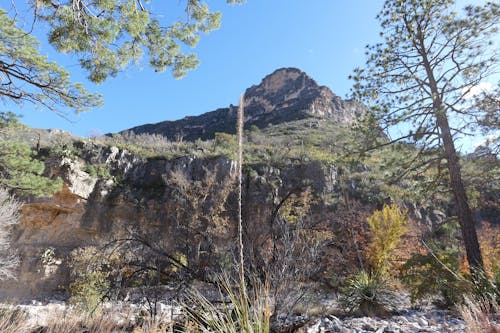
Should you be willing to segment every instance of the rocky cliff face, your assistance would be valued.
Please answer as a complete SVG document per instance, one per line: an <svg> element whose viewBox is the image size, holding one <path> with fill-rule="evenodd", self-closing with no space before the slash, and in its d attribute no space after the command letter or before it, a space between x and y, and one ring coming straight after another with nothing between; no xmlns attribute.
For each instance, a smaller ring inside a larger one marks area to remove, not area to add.
<svg viewBox="0 0 500 333"><path fill-rule="evenodd" d="M231 260L236 221L235 162L219 153L214 143L206 143L205 148L193 148L177 158L135 154L125 147L80 140L66 135L61 146L58 132L34 132L34 142L29 131L21 135L42 154L48 151L46 175L64 179L64 189L51 198L28 199L24 206L21 224L16 231L15 239L22 261L18 281L0 285L0 298L17 297L39 297L67 290L70 274L68 263L69 254L75 248L93 245L100 246L114 240L126 238L133 232L139 233L171 254L182 253L192 270L203 274L211 267L219 265L222 259ZM317 138L333 138L334 134L310 125L301 128L303 136L295 143L287 137L289 132L296 133L303 119L314 119L315 123L327 122L348 125L366 111L363 106L353 101L344 101L297 69L287 68L276 71L245 92L245 127L271 128L292 124L293 129L280 128L280 140L259 145L255 140L251 149L262 150L264 158L254 159L244 165L244 180L243 207L246 243L249 257L263 261L270 243L276 242L276 217L284 203L291 199L287 214L293 219L297 219L295 208L300 209L308 195L307 221L314 232L321 233L325 244L321 254L322 269L331 264L349 266L349 260L357 260L350 241L352 233L343 234L342 227L352 222L365 221L365 216L373 207L366 203L344 212L338 207L347 207L347 194L340 191L337 169L328 157L331 152L325 144L317 145L314 155L307 155L307 145L314 145L312 130ZM212 138L216 132L234 133L237 106L231 107L180 120L136 127L128 131L136 133L162 134L172 140L189 140ZM354 183L349 190L354 197L357 189Z"/></svg>
<svg viewBox="0 0 500 333"><path fill-rule="evenodd" d="M295 68L282 68L265 77L260 84L247 89L244 96L245 116L245 128L250 128L253 124L259 128L264 128L270 125L301 119L312 118L330 119L341 124L349 124L367 111L363 105L351 100L344 100L332 93L330 89L324 86L320 86L305 73ZM138 126L127 130L120 133L151 134L159 134L165 136L174 141L181 140L212 139L216 132L234 133L237 107L231 106L206 113L199 116L189 117L180 120L163 122Z"/></svg>
<svg viewBox="0 0 500 333"><path fill-rule="evenodd" d="M211 265L216 265L215 252L225 249L231 252L236 218L234 183L236 163L225 157L198 158L193 156L187 156L175 159L144 159L114 147L102 147L83 142L79 158L51 160L48 172L62 177L64 181L64 188L51 198L33 199L24 204L21 222L15 234L15 243L19 250L21 264L18 281L3 283L0 287L0 298L28 298L52 295L56 292L66 293L70 279L69 254L73 249L86 246L99 246L120 238L128 237L131 230L147 235L152 242L161 243L164 249L171 253L180 252L185 254L191 267L196 270ZM335 166L311 161L305 163L276 166L261 164L247 165L244 178L244 218L248 232L247 236L253 253L259 254L268 239L272 214L280 200L291 194L311 189L315 196L338 197ZM109 167L109 176L104 178L91 175L83 168L88 163ZM314 205L312 215L325 222L331 210L322 202ZM220 204L224 207L215 211L212 206ZM218 196L223 191L227 192L227 197ZM179 172L183 178L179 181ZM220 227L225 230L215 230Z"/></svg>

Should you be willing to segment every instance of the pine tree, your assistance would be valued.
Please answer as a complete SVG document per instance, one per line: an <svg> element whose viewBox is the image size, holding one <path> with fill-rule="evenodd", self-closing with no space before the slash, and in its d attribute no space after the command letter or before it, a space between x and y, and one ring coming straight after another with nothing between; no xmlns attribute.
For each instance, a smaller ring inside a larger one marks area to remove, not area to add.
<svg viewBox="0 0 500 333"><path fill-rule="evenodd" d="M56 112L61 112L61 107L67 107L77 112L86 111L101 104L100 96L86 91L81 84L69 82L69 72L54 62L49 62L47 58L39 53L37 39L17 27L16 20L9 18L6 12L0 8L0 98L5 102L14 102L20 104L31 103L38 107L43 107Z"/></svg>
<svg viewBox="0 0 500 333"><path fill-rule="evenodd" d="M470 102L467 98L479 84L495 73L498 68L497 56L498 50L493 45L492 37L497 33L500 4L489 1L482 6L466 6L464 15L460 15L452 10L455 2L451 0L412 0L408 1L387 0L378 16L382 30L382 42L366 48L368 57L366 68L354 70L355 96L373 107L374 112L384 128L395 126L408 131L391 142L402 141L413 142L423 152L431 150L439 154L435 160L445 160L449 178L449 188L453 194L469 264L474 267L482 268L483 264L473 218L464 187L455 142L457 136L467 131L481 115L481 108L470 108Z"/></svg>
<svg viewBox="0 0 500 333"><path fill-rule="evenodd" d="M198 62L196 54L185 54L184 46L195 47L202 33L207 33L220 27L221 14L210 10L207 4L197 0L183 0L184 18L172 22L167 19L173 14L164 9L163 1L127 0L102 0L98 1L80 0L64 0L60 1L38 0L31 3L35 19L49 22L49 42L60 52L73 54L77 56L82 67L89 71L89 79L94 82L101 82L110 76L115 76L119 71L132 62L138 62L146 52L151 67L156 71L162 72L170 67L176 78L184 76L186 71L197 66ZM245 0L226 0L229 4L242 2Z"/></svg>
<svg viewBox="0 0 500 333"><path fill-rule="evenodd" d="M62 181L60 178L54 180L43 176L45 168L44 162L36 159L35 152L25 142L18 142L0 137L0 187L9 189L20 195L48 196L61 189ZM15 130L15 128L22 125L18 124L16 119L12 114L0 112L0 131Z"/></svg>
<svg viewBox="0 0 500 333"><path fill-rule="evenodd" d="M186 52L185 49L195 47L202 35L220 27L221 14L210 10L208 5L198 0L185 0L185 17L173 21L168 21L169 13L161 9L164 1L132 0L101 0L97 1L83 0L25 0L26 11L19 11L13 1L10 7L0 8L0 96L4 101L20 103L30 102L37 106L64 114L63 109L68 108L77 112L89 110L100 105L103 99L97 94L90 94L80 83L71 83L68 71L40 54L38 40L34 37L34 33L48 33L48 42L59 52L76 56L81 67L87 71L89 80L96 83L101 83L109 77L115 76L130 64L139 62L145 53L148 57L149 64L155 71L160 72L171 69L175 78L182 78L187 71L196 67L199 62L195 54ZM230 4L243 2L246 0L225 0ZM28 31L22 30L19 26L29 26Z"/></svg>

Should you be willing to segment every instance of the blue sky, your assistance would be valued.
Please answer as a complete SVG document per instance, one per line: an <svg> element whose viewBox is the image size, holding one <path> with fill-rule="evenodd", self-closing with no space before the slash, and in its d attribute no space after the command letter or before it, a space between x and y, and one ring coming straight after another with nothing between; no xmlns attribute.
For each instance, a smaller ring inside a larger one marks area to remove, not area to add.
<svg viewBox="0 0 500 333"><path fill-rule="evenodd" d="M180 80L174 79L170 72L156 73L144 63L127 69L116 77L96 86L85 79L86 73L79 68L76 58L56 53L47 43L44 35L38 32L43 53L64 66L71 72L73 81L82 82L91 91L99 92L104 96L105 105L98 109L76 115L70 112L67 120L47 110L39 110L28 104L21 108L10 103L2 108L22 115L22 122L32 127L43 128L59 128L84 137L95 134L113 133L139 125L177 119L190 115L196 115L233 104L238 104L239 95L247 88L254 84L258 84L263 77L282 67L296 67L306 72L320 84L330 87L335 94L344 97L348 94L352 83L347 77L355 67L363 66L365 60L364 46L378 41L379 25L375 17L383 5L383 0L317 0L313 1L295 0L248 0L245 4L228 6L225 0L207 0L212 9L221 11L223 15L221 28L203 36L195 50L201 62L199 67ZM168 7L179 12L171 14L174 18L182 15L184 0L171 1ZM469 151L474 148L470 140L465 140L462 148ZM9 9L11 0L0 0L1 7ZM458 8L472 1L458 0ZM154 0L153 4L166 4L158 0Z"/></svg>
<svg viewBox="0 0 500 333"><path fill-rule="evenodd" d="M195 50L202 64L181 80L175 80L169 72L156 73L149 68L146 63L138 67L131 67L117 77L97 86L85 81L85 73L79 69L75 58L58 54L51 49L41 35L42 49L50 58L62 64L71 72L73 80L82 82L90 90L99 92L104 96L105 106L78 115L70 114L71 122L45 110L37 110L31 105L26 105L22 108L9 104L4 108L23 115L22 122L33 127L63 129L80 136L87 136L93 133L117 132L137 125L181 118L188 115L195 115L233 104L238 104L239 95L248 87L259 82L266 75L281 67L296 67L306 72L320 84L330 87L334 93L343 97L348 93L351 83L347 78L354 67L364 65L363 46L377 38L378 30L375 17L383 1L352 0L348 1L327 0L303 1L277 0L249 0L243 5L227 6L223 0L209 1L211 8L221 10L223 14L221 29L203 36ZM184 1L179 1L179 11ZM4 6L8 0L1 0Z"/></svg>

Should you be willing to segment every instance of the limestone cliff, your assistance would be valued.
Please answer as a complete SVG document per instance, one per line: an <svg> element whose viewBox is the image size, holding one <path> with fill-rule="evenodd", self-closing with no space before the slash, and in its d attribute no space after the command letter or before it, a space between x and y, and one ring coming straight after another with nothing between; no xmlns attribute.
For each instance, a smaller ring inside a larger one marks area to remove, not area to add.
<svg viewBox="0 0 500 333"><path fill-rule="evenodd" d="M0 285L0 298L53 296L54 291L66 292L69 280L68 255L74 248L92 245L101 246L111 241L126 237L132 232L140 233L169 253L182 253L190 269L201 276L225 260L230 260L234 244L236 200L234 183L235 163L226 153L232 149L230 142L193 141L212 138L216 132L234 133L236 107L232 106L195 117L135 127L128 131L138 134L160 134L171 140L184 142L173 143L158 136L151 136L152 143L173 150L163 154L142 154L128 142L114 143L79 139L58 131L25 130L16 134L31 144L47 165L46 176L64 179L64 188L51 198L26 198L21 221L14 238L22 260L18 281ZM307 221L309 229L320 234L324 246L318 257L318 269L328 276L334 264L345 270L356 266L357 255L352 240L352 228L365 220L366 214L384 199L374 180L366 184L353 179L347 184L339 184L338 170L331 157L334 151L331 146L341 134L334 132L351 124L367 110L355 101L343 100L298 69L287 68L276 71L245 92L245 125L248 129L254 125L263 130L249 132L249 151L245 153L243 207L245 227L245 242L249 257L258 263L268 260L270 242L276 244L276 217L288 199L294 199L287 213L291 219L296 218L293 205L302 206L304 196L308 196ZM374 192L363 193L363 186Z"/></svg>
<svg viewBox="0 0 500 333"><path fill-rule="evenodd" d="M344 100L332 93L330 89L324 86L319 86L310 76L296 68L282 68L265 77L260 84L248 88L244 94L245 118L245 128L249 128L254 125L261 129L270 125L302 119L313 118L329 119L340 124L350 124L358 117L366 112L366 107L352 100ZM142 125L126 130L120 133L151 134L159 134L165 136L171 140L181 140L212 139L216 132L234 133L237 107L232 105L227 108L223 108L197 116L193 116L174 121L166 121L154 124Z"/></svg>
<svg viewBox="0 0 500 333"><path fill-rule="evenodd" d="M167 251L185 253L192 269L197 269L211 264L216 265L214 253L223 249L230 250L233 245L235 210L234 186L235 162L225 157L201 157L189 156L173 159L145 159L114 147L103 147L88 143L79 143L81 156L50 161L48 172L54 176L61 176L64 181L64 188L51 198L31 199L24 204L21 222L17 230L15 239L22 261L18 281L4 283L0 288L0 298L21 297L44 297L58 291L64 296L69 282L68 255L74 248L92 245L101 245L128 235L131 230L146 234L155 242L161 242ZM278 203L289 194L311 189L315 197L338 198L339 192L337 187L335 166L310 161L278 166L263 164L246 165L244 180L244 215L249 243L255 253L259 253L266 242L270 228L270 219ZM332 211L327 204L318 202L313 208L311 217L326 222ZM84 167L88 163L109 167L109 175L103 178L89 174ZM191 198L197 205L186 201L190 197L179 195L182 186L174 176L179 170L184 175ZM219 191L228 191L228 196L223 209L214 214L213 208ZM226 230L217 230L219 221L225 221ZM196 197L205 187L208 191L203 194L207 198ZM211 239L197 238L199 234L210 235ZM211 174L215 182L207 181Z"/></svg>

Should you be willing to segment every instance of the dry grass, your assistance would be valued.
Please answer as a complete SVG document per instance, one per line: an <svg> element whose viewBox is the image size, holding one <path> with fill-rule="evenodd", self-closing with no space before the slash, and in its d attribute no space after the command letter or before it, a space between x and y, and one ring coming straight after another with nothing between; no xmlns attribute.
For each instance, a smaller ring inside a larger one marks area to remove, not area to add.
<svg viewBox="0 0 500 333"><path fill-rule="evenodd" d="M70 311L66 311L62 312L52 312L47 319L47 324L41 329L45 333L75 333L83 331L89 333L108 333L125 332L124 327L118 323L111 314L104 314L93 317L89 317L81 313Z"/></svg>
<svg viewBox="0 0 500 333"><path fill-rule="evenodd" d="M158 315L154 318L148 317L144 319L141 325L134 327L132 333L155 333L174 332L174 325L175 323L172 318L164 313Z"/></svg>
<svg viewBox="0 0 500 333"><path fill-rule="evenodd" d="M464 304L457 307L466 325L466 332L471 333L500 333L500 323L493 320L494 316L500 314L500 307L495 299L465 297Z"/></svg>
<svg viewBox="0 0 500 333"><path fill-rule="evenodd" d="M38 324L31 320L28 313L19 308L6 306L0 308L0 332L3 333L106 333L123 333L127 332L138 333L155 333L172 332L172 323L160 316L154 319L150 318L146 318L140 325L134 326L130 316L126 316L122 313L112 312L103 312L100 316L89 317L79 312L66 310L49 312L43 322ZM122 318L126 320L120 320Z"/></svg>
<svg viewBox="0 0 500 333"><path fill-rule="evenodd" d="M5 333L28 333L33 331L35 327L29 324L27 320L27 314L21 310L17 308L13 307L2 307L0 310L0 332Z"/></svg>

